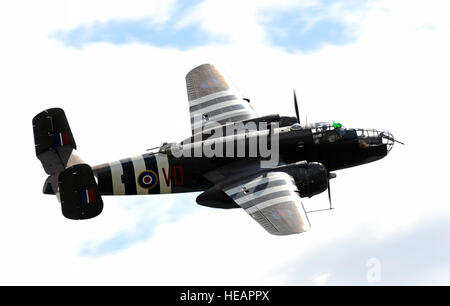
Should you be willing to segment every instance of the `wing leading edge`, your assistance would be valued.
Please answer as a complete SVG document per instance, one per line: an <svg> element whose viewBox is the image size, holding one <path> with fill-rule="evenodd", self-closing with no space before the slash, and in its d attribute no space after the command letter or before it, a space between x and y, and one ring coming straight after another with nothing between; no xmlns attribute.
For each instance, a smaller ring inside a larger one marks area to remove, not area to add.
<svg viewBox="0 0 450 306"><path fill-rule="evenodd" d="M223 188L223 191L229 196L254 219L265 229L270 233L276 235L287 235L301 233L309 230L310 224L305 211L300 197L297 192L297 187L292 177L284 172L268 172L261 175L243 180L230 186Z"/></svg>
<svg viewBox="0 0 450 306"><path fill-rule="evenodd" d="M191 70L186 76L186 82L191 122L191 128L193 134L201 128L206 128L213 127L214 123L222 125L228 122L236 122L259 117L247 101L243 100L241 94L232 86L231 81L226 79L212 64L203 64Z"/></svg>

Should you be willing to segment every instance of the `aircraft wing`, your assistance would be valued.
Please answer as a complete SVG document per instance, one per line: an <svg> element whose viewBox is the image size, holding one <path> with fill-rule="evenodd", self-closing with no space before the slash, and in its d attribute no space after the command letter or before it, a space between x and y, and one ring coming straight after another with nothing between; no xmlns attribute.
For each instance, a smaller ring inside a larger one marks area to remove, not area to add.
<svg viewBox="0 0 450 306"><path fill-rule="evenodd" d="M247 101L242 99L242 96L233 85L231 81L227 79L211 64L203 64L190 71L186 76L186 82L191 122L191 129L193 134L203 128L207 129L214 126L214 122L217 124L222 125L228 122L237 122L258 117L256 113Z"/></svg>
<svg viewBox="0 0 450 306"><path fill-rule="evenodd" d="M305 232L311 227L305 211L300 197L296 191L297 187L293 179L289 174L282 172L268 172L254 177L245 179L221 189L229 196L268 232L275 235L286 235Z"/></svg>

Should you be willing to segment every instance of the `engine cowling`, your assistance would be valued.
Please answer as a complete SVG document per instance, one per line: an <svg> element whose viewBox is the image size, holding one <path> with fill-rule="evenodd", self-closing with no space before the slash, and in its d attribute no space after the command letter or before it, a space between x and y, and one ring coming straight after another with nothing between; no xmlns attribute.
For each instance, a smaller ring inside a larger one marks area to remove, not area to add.
<svg viewBox="0 0 450 306"><path fill-rule="evenodd" d="M328 172L324 165L320 163L315 162L311 162L300 165L293 167L286 168L286 172L292 176L295 181L301 197L311 197L320 193L324 192L328 187Z"/></svg>

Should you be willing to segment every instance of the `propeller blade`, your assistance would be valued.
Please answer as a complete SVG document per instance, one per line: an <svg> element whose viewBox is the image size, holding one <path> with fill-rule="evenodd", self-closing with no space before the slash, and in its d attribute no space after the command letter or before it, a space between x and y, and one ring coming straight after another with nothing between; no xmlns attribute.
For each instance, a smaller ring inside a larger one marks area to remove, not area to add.
<svg viewBox="0 0 450 306"><path fill-rule="evenodd" d="M297 120L297 121L300 125L300 119L298 105L295 89L293 90L294 98L294 103L295 109Z"/></svg>
<svg viewBox="0 0 450 306"><path fill-rule="evenodd" d="M328 195L330 207L329 209L331 210L333 209L332 205L331 194L331 187L330 180L335 178L337 177L336 173L333 173L329 172L328 175Z"/></svg>
<svg viewBox="0 0 450 306"><path fill-rule="evenodd" d="M331 195L330 182L330 178L328 181L328 196L329 198L330 210L334 209L333 208L332 206Z"/></svg>

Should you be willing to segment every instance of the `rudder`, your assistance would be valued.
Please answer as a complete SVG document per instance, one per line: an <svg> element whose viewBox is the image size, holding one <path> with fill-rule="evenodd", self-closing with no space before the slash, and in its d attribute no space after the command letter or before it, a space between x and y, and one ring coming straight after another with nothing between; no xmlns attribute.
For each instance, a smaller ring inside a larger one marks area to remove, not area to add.
<svg viewBox="0 0 450 306"><path fill-rule="evenodd" d="M67 218L76 220L93 218L99 215L103 209L103 202L92 170L90 166L86 164L78 164L68 168L59 174L58 179L58 183L63 216Z"/></svg>
<svg viewBox="0 0 450 306"><path fill-rule="evenodd" d="M51 108L40 113L33 118L33 127L35 144L36 156L41 162L46 173L50 175L56 174L64 170L69 163L72 156L72 151L76 149L76 144L66 117L64 111L60 108Z"/></svg>
<svg viewBox="0 0 450 306"><path fill-rule="evenodd" d="M89 219L97 216L103 211L103 202L91 167L83 162L78 156L75 151L77 147L64 111L60 108L51 108L40 113L33 118L33 129L34 135L36 156L40 160L45 171L49 175L44 183L43 194L55 194L61 203L62 213L66 218L78 220L83 219Z"/></svg>

